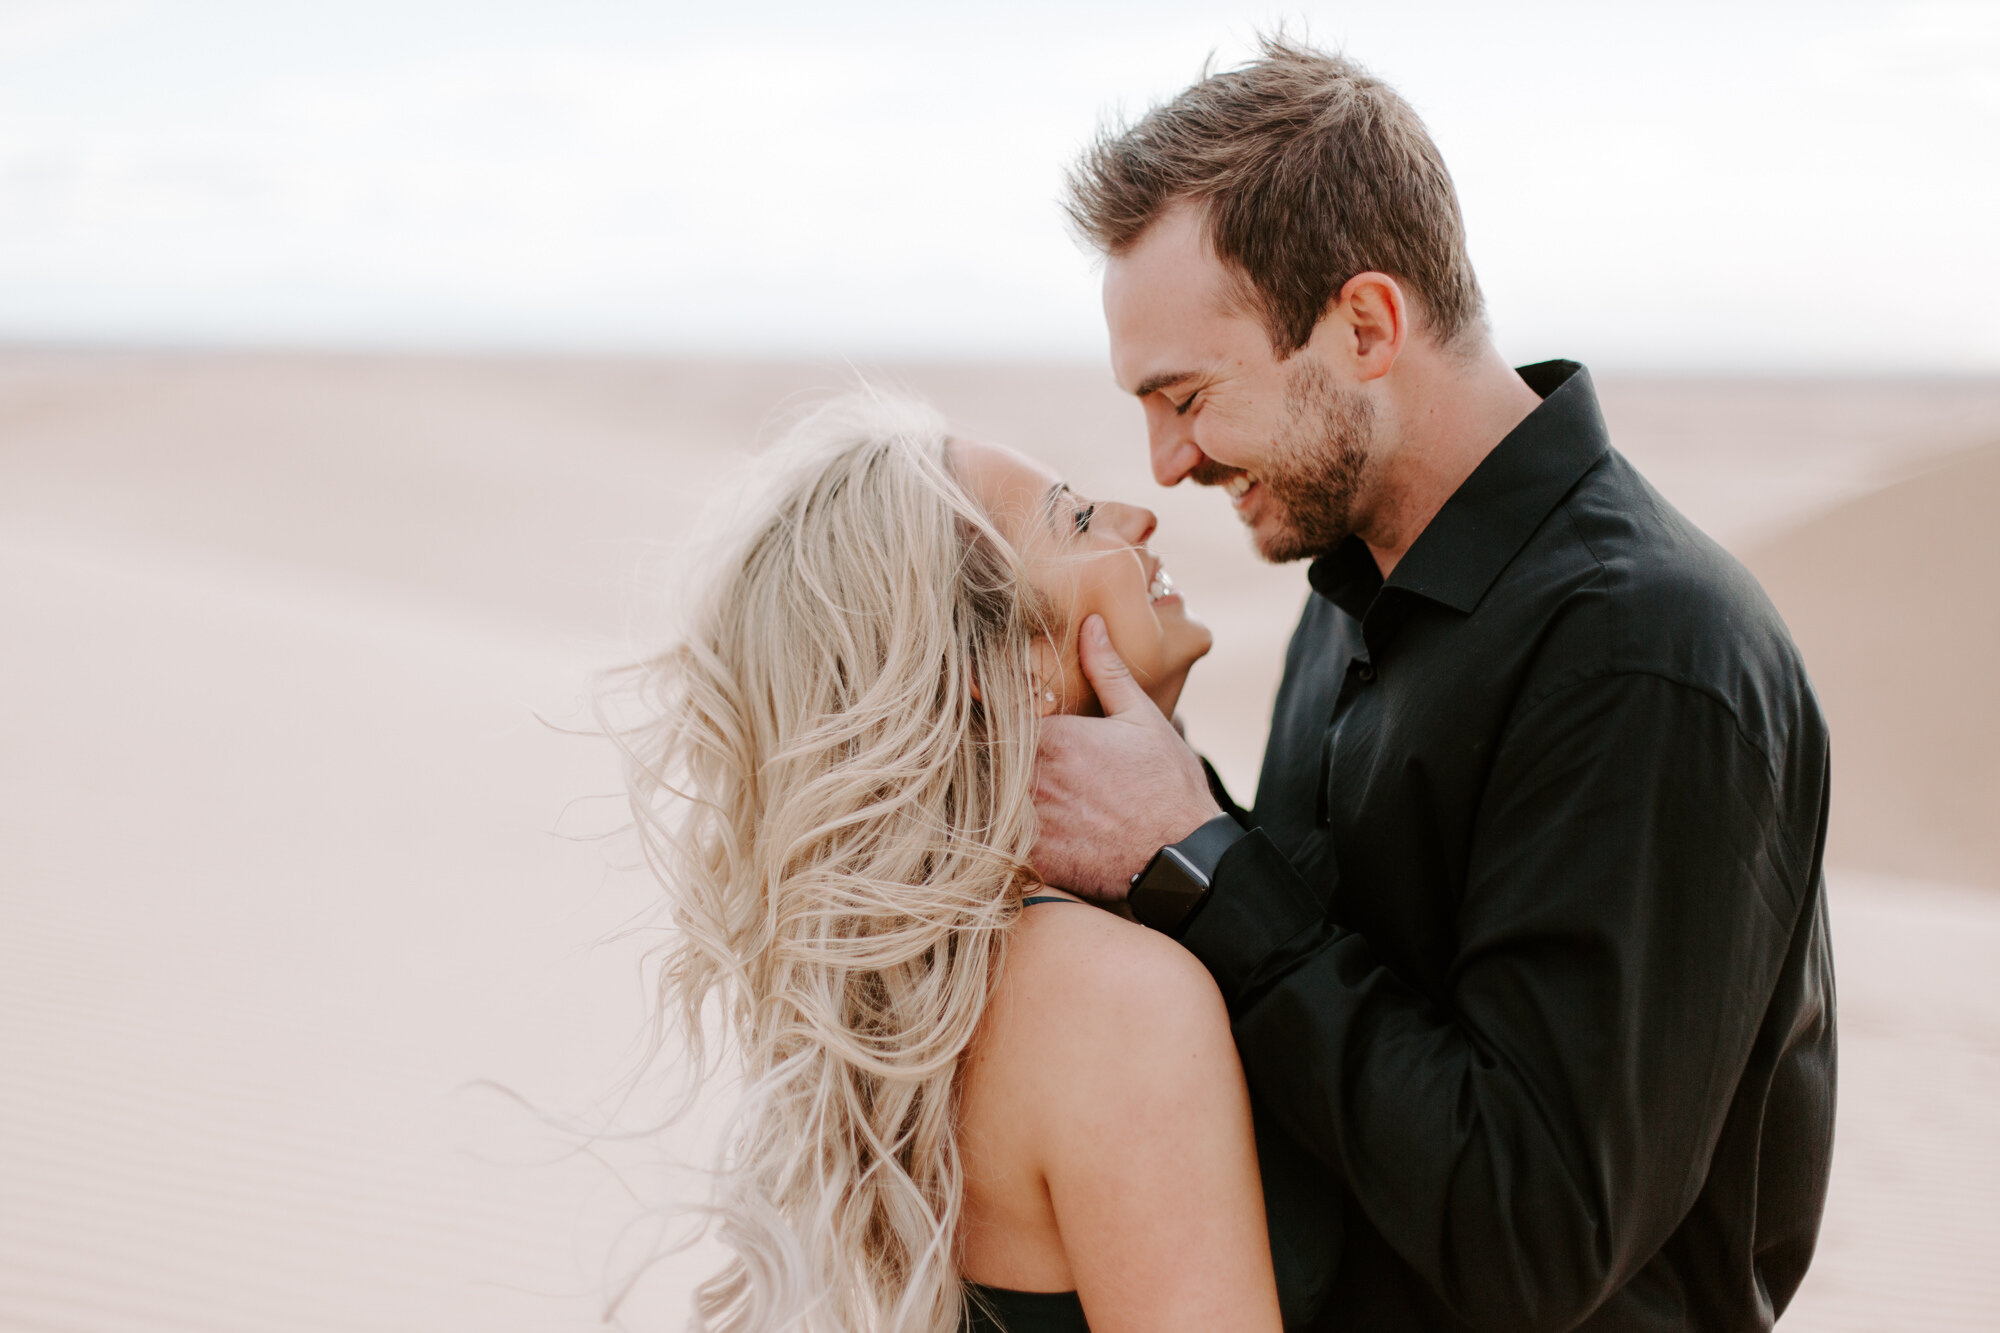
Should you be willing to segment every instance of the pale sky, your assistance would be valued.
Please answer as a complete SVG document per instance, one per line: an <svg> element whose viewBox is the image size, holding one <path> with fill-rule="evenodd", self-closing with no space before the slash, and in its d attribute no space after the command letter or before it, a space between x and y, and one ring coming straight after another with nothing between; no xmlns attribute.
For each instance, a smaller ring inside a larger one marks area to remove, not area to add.
<svg viewBox="0 0 2000 1333"><path fill-rule="evenodd" d="M1610 369L2000 372L2000 3L1401 3L1289 5L1051 0L978 7L874 0L845 4L540 3L0 0L0 338L16 341L269 344L887 356L1102 357L1096 266L1069 236L1055 202L1061 172L1104 113L1141 110L1189 82L1211 49L1233 64L1259 26L1287 18L1393 81L1427 119L1456 178L1501 350L1520 361L1569 354Z"/></svg>

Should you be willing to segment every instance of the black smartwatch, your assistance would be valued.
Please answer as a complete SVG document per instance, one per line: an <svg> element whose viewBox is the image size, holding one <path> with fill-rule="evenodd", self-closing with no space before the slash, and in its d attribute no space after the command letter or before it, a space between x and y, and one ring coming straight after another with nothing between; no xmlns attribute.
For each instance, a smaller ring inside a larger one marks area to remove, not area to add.
<svg viewBox="0 0 2000 1333"><path fill-rule="evenodd" d="M1181 841L1161 847L1142 871L1132 877L1127 901L1134 917L1142 924L1176 938L1208 895L1217 865L1226 851L1247 832L1233 817L1225 813L1210 819Z"/></svg>

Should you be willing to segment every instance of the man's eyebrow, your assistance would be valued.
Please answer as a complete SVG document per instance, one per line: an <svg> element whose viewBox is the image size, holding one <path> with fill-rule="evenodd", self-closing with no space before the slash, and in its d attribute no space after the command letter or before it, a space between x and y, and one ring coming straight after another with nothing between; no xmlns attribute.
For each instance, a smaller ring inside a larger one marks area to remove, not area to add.
<svg viewBox="0 0 2000 1333"><path fill-rule="evenodd" d="M1167 387L1195 377L1198 372L1190 371L1163 372L1149 377L1140 383L1133 392L1135 397L1144 398Z"/></svg>

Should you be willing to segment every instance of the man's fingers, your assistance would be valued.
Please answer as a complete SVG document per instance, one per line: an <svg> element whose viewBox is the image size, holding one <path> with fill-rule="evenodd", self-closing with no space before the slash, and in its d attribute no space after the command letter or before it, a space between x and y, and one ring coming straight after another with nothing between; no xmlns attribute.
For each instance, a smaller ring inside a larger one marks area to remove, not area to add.
<svg viewBox="0 0 2000 1333"><path fill-rule="evenodd" d="M1158 713L1157 707L1139 686L1112 644L1102 618L1093 614L1085 620L1079 638L1080 663L1107 716L1118 716L1142 708Z"/></svg>

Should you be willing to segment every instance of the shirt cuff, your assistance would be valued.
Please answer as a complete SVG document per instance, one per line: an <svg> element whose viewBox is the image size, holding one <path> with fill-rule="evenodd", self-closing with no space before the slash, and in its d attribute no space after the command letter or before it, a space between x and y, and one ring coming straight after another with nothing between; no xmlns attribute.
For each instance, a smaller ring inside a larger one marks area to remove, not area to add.
<svg viewBox="0 0 2000 1333"><path fill-rule="evenodd" d="M1240 824L1248 827L1251 822L1249 812L1235 802L1219 774L1205 756L1198 755L1212 796L1221 808Z"/></svg>
<svg viewBox="0 0 2000 1333"><path fill-rule="evenodd" d="M1217 865L1209 891L1178 938L1209 969L1233 1009L1249 988L1299 950L1286 947L1325 923L1326 905L1261 829L1253 829L1228 848Z"/></svg>

